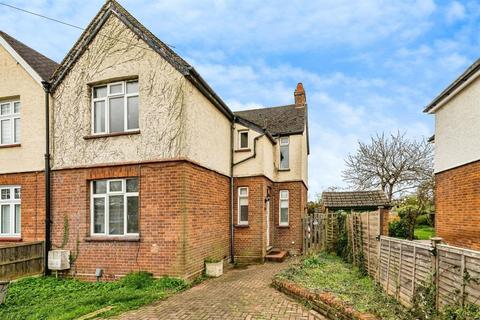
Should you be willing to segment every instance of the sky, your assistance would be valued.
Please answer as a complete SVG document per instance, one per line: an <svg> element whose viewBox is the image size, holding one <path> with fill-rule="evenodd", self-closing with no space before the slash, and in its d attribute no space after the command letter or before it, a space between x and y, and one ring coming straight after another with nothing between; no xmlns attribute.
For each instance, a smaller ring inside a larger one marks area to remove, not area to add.
<svg viewBox="0 0 480 320"><path fill-rule="evenodd" d="M358 141L368 141L373 134L402 131L413 139L421 139L433 135L434 121L432 116L422 113L423 107L479 57L480 40L480 2L476 1L350 0L291 0L237 1L215 0L118 0L133 15L163 41L172 46L176 52L192 64L229 106L234 111L254 108L293 104L293 93L297 82L303 82L306 91L309 114L310 139L309 176L309 195L312 200L328 187L348 188L342 177L346 155L355 152ZM82 31L0 6L0 29L58 62L62 60ZM57 0L1 0L10 4L80 26L85 27L105 1Z"/></svg>

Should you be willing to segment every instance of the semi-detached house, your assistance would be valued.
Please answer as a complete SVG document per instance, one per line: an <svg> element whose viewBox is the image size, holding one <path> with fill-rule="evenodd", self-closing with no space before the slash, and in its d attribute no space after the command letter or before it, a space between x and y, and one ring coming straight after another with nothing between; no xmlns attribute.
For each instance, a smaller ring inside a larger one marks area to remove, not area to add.
<svg viewBox="0 0 480 320"><path fill-rule="evenodd" d="M291 105L238 112L234 114L191 66L151 33L115 1L107 1L56 70L51 80L51 117L50 122L52 247L70 249L73 264L68 273L85 278L94 278L96 269L102 269L105 278L114 278L135 270L146 270L156 275L176 275L190 279L203 271L205 258L232 259L238 262L262 262L271 248L297 253L302 251L301 219L306 212L308 177L308 129L306 95L302 85L298 85L293 95ZM43 227L43 220L38 220L35 228Z"/></svg>

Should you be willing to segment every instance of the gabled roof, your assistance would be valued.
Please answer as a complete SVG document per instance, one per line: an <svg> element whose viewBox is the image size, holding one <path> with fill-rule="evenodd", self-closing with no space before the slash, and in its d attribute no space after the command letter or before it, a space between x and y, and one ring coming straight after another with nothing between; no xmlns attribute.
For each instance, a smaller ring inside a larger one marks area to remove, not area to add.
<svg viewBox="0 0 480 320"><path fill-rule="evenodd" d="M238 117L244 119L258 126L258 127L266 129L269 133L275 136L280 135L302 134L305 128L306 118L306 107L299 107L294 104L290 105L276 107L255 109L235 112L233 113Z"/></svg>
<svg viewBox="0 0 480 320"><path fill-rule="evenodd" d="M390 207L390 203L384 192L380 190L374 191L358 191L336 192L322 192L322 198L323 206L327 208L339 209L360 208L376 208L380 206Z"/></svg>
<svg viewBox="0 0 480 320"><path fill-rule="evenodd" d="M52 79L52 90L54 91L68 73L72 67L85 51L92 40L94 39L110 16L113 15L123 22L126 26L149 46L154 51L160 55L185 77L229 119L233 119L233 113L217 94L213 90L198 73L198 72L164 43L160 40L146 28L125 9L120 4L113 0L107 0L100 10L90 23L61 63L54 75Z"/></svg>
<svg viewBox="0 0 480 320"><path fill-rule="evenodd" d="M480 69L480 59L478 59L469 67L454 81L445 89L431 102L425 107L423 111L429 113L433 113L438 105L444 101L445 99L453 97L455 95L454 92L471 79L475 76Z"/></svg>
<svg viewBox="0 0 480 320"><path fill-rule="evenodd" d="M56 62L50 59L19 41L2 31L0 31L0 42L13 57L30 73L33 78L39 82L49 80L52 75L58 66Z"/></svg>

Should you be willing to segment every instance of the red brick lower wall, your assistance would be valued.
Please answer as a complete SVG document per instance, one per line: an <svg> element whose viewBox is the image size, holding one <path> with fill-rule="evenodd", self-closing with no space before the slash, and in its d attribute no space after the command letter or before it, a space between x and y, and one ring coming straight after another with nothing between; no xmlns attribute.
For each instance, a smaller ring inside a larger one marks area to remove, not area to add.
<svg viewBox="0 0 480 320"><path fill-rule="evenodd" d="M0 174L0 186L7 186L17 185L21 187L21 241L33 241L44 240L45 201L44 190L44 171L39 172L20 173L8 174ZM3 240L0 236L0 241L10 241L12 238L4 238Z"/></svg>
<svg viewBox="0 0 480 320"><path fill-rule="evenodd" d="M277 249L286 250L293 254L300 254L302 251L302 217L306 214L307 196L307 189L303 182L289 182L275 183L263 176L235 178L234 183L234 212L235 224L238 222L238 187L249 187L249 223L247 227L235 225L235 256L238 262L263 262L267 249L266 226L266 196L270 194L270 245ZM280 190L289 190L289 224L287 227L283 226L279 226L279 194Z"/></svg>
<svg viewBox="0 0 480 320"><path fill-rule="evenodd" d="M435 221L436 235L443 238L448 244L480 250L480 161L435 174L436 190L435 198L436 210Z"/></svg>
<svg viewBox="0 0 480 320"><path fill-rule="evenodd" d="M212 255L216 258L226 256L228 252L229 179L226 177L184 161L160 163L64 170L54 171L52 175L52 241L54 246L61 247L68 228L66 249L71 250L74 260L73 267L70 272L80 277L91 278L97 268L102 268L106 279L122 276L131 271L146 270L157 276L168 275L187 277L202 270L204 257ZM90 180L128 177L139 177L139 194L140 198L139 227L140 239L135 241L116 241L90 238Z"/></svg>
<svg viewBox="0 0 480 320"><path fill-rule="evenodd" d="M290 254L300 254L302 251L302 245L303 241L302 234L302 219L305 215L307 210L307 189L303 183L304 182L286 182L284 183L275 183L273 198L274 218L275 233L274 238L275 247L280 249L289 251ZM283 227L279 226L279 194L280 190L289 190L289 223L288 227Z"/></svg>

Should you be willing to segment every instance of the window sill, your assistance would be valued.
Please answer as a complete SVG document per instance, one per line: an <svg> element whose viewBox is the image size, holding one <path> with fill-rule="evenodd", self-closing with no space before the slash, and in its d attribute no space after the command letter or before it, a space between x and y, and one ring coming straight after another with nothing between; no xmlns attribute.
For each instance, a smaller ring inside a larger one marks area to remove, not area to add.
<svg viewBox="0 0 480 320"><path fill-rule="evenodd" d="M290 171L290 168L282 169L283 168L278 168L278 171L282 172L286 172Z"/></svg>
<svg viewBox="0 0 480 320"><path fill-rule="evenodd" d="M21 147L21 144L17 143L19 144L14 144L0 145L0 149L3 148L8 148Z"/></svg>
<svg viewBox="0 0 480 320"><path fill-rule="evenodd" d="M100 134L95 134L84 136L83 138L86 140L101 138L115 137L119 136L134 135L140 134L141 132L140 130L136 130L134 131L130 131L114 133Z"/></svg>
<svg viewBox="0 0 480 320"><path fill-rule="evenodd" d="M139 242L141 237L137 236L92 236L85 238L86 243L87 242Z"/></svg>
<svg viewBox="0 0 480 320"><path fill-rule="evenodd" d="M288 225L279 225L276 227L283 229L288 229L291 227Z"/></svg>
<svg viewBox="0 0 480 320"><path fill-rule="evenodd" d="M236 153L247 152L251 152L251 149L249 148L245 149L239 149L235 150Z"/></svg>
<svg viewBox="0 0 480 320"><path fill-rule="evenodd" d="M236 223L235 228L249 228L249 225L247 224L237 224Z"/></svg>
<svg viewBox="0 0 480 320"><path fill-rule="evenodd" d="M21 237L9 236L0 236L0 242L22 242L22 238Z"/></svg>

